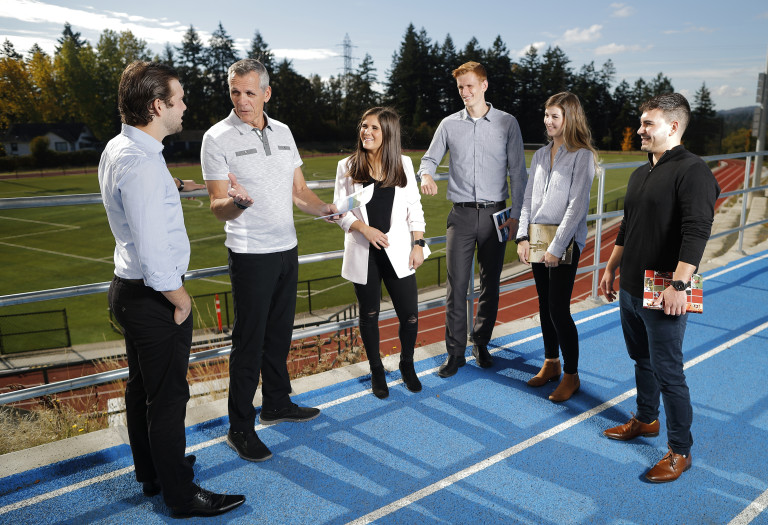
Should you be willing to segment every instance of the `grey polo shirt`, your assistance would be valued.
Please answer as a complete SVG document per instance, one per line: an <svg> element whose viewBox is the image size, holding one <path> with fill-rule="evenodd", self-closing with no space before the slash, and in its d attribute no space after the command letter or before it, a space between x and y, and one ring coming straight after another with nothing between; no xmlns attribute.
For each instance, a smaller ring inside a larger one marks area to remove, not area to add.
<svg viewBox="0 0 768 525"><path fill-rule="evenodd" d="M454 202L504 201L511 194L512 217L518 218L522 204L527 177L522 137L517 121L512 115L494 108L489 104L489 111L475 122L464 109L443 119L435 133L432 141L420 164L419 175L427 173L433 176L446 151L450 149L449 176L446 198Z"/></svg>
<svg viewBox="0 0 768 525"><path fill-rule="evenodd" d="M225 245L235 253L272 253L288 250L298 245L293 219L293 182L295 169L302 164L294 139L288 127L282 123L266 116L267 124L259 137L257 129L241 121L233 110L228 117L211 127L204 135L201 153L201 161L204 180L228 180L228 173L232 172L254 200L254 204L243 212L238 218L226 221L225 230L227 235Z"/></svg>

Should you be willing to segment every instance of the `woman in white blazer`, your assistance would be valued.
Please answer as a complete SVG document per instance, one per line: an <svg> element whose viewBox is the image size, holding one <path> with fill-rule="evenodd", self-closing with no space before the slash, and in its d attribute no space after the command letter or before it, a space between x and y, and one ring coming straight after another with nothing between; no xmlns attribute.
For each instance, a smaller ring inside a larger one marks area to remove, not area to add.
<svg viewBox="0 0 768 525"><path fill-rule="evenodd" d="M425 222L418 188L411 160L401 154L399 116L392 108L375 107L365 112L360 121L356 152L338 163L334 197L334 202L338 202L368 186L373 185L372 195L367 203L349 212L337 222L346 233L344 255L341 275L354 283L355 292L359 303L359 321L361 337L367 354L371 371L372 392L379 398L386 398L389 392L379 349L379 329L378 324L382 280L388 290L400 323L399 336L401 344L400 369L404 383L409 390L417 393L422 387L414 369L413 356L418 330L418 297L415 271L430 253L424 241Z"/></svg>

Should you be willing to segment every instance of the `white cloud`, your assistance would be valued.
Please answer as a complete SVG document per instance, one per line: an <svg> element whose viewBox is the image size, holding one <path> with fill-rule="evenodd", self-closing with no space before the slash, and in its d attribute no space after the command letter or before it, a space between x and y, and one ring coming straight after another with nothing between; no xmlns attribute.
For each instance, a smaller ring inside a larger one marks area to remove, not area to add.
<svg viewBox="0 0 768 525"><path fill-rule="evenodd" d="M602 55L614 55L629 52L635 52L646 51L652 48L652 45L645 46L635 45L622 45L614 43L605 45L595 48L595 54L599 56Z"/></svg>
<svg viewBox="0 0 768 525"><path fill-rule="evenodd" d="M125 31L131 31L137 38L145 40L149 44L180 43L188 25L166 19L155 19L123 13L108 11L99 11L94 8L77 9L51 4L37 0L3 0L3 17L29 23L37 23L62 24L66 21L71 22L74 32L91 31L101 34L106 27L118 32ZM199 36L206 42L210 34L200 31ZM42 43L38 41L39 45L45 49ZM96 45L96 41L91 41L92 45ZM17 42L23 39L14 38Z"/></svg>
<svg viewBox="0 0 768 525"><path fill-rule="evenodd" d="M689 26L681 29L669 30L664 31L664 34L680 34L696 32L711 33L715 32L715 29L703 26L699 26L687 25Z"/></svg>
<svg viewBox="0 0 768 525"><path fill-rule="evenodd" d="M620 3L613 3L609 5L613 10L612 17L621 18L625 18L631 16L635 12L634 8L626 4Z"/></svg>
<svg viewBox="0 0 768 525"><path fill-rule="evenodd" d="M594 41L600 38L601 34L602 25L595 24L586 29L575 28L567 30L563 35L560 40L563 44L570 44L590 42Z"/></svg>
<svg viewBox="0 0 768 525"><path fill-rule="evenodd" d="M543 50L546 45L546 41L542 41L538 42L534 42L525 46L521 49L517 51L512 51L512 55L518 58L523 56L528 53L530 49L534 47L540 52Z"/></svg>
<svg viewBox="0 0 768 525"><path fill-rule="evenodd" d="M330 49L314 48L316 49L309 48L311 49L273 49L272 52L277 58L284 58L290 60L321 60L340 56L338 52Z"/></svg>
<svg viewBox="0 0 768 525"><path fill-rule="evenodd" d="M747 94L747 90L742 86L739 87L733 86L727 85L722 85L714 89L714 93L719 96L732 97L739 97L743 96Z"/></svg>

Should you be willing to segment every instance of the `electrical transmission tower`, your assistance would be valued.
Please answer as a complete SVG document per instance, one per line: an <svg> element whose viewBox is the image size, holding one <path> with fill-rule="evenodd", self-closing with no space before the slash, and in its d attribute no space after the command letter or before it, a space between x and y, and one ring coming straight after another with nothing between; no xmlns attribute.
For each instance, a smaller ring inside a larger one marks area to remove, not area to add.
<svg viewBox="0 0 768 525"><path fill-rule="evenodd" d="M352 73L352 61L354 57L352 55L352 48L357 47L352 45L351 40L347 32L342 43L337 45L343 48L342 56L344 60L343 71L343 87L346 95L348 91L349 84Z"/></svg>

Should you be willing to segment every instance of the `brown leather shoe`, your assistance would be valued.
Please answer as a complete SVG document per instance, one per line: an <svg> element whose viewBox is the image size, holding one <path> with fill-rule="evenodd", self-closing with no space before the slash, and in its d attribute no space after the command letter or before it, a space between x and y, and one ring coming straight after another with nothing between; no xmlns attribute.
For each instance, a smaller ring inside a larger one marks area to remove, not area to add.
<svg viewBox="0 0 768 525"><path fill-rule="evenodd" d="M549 396L549 400L556 403L562 402L567 400L580 389L580 382L578 373L572 374L564 373L562 380L553 393Z"/></svg>
<svg viewBox="0 0 768 525"><path fill-rule="evenodd" d="M648 437L654 437L658 436L660 427L658 419L649 424L643 423L638 420L634 416L625 424L621 425L605 430L602 434L611 439L625 441L633 439L639 436Z"/></svg>
<svg viewBox="0 0 768 525"><path fill-rule="evenodd" d="M559 360L555 361L550 361L546 360L539 372L528 381L527 384L532 387L540 387L551 381L556 381L560 376L562 371L561 368L561 364Z"/></svg>
<svg viewBox="0 0 768 525"><path fill-rule="evenodd" d="M674 481L680 477L682 473L688 470L693 463L690 452L687 457L673 452L670 448L667 454L651 469L647 472L645 476L648 481L655 483L662 483Z"/></svg>

